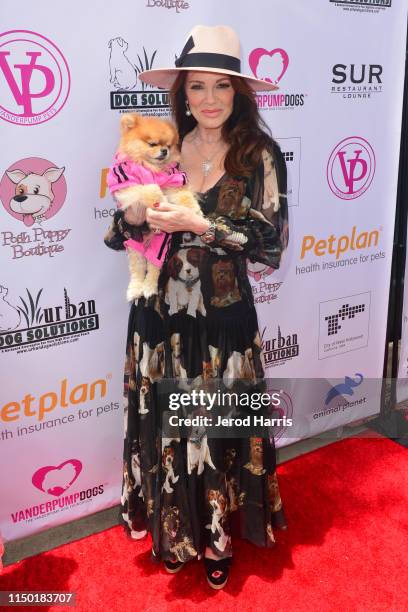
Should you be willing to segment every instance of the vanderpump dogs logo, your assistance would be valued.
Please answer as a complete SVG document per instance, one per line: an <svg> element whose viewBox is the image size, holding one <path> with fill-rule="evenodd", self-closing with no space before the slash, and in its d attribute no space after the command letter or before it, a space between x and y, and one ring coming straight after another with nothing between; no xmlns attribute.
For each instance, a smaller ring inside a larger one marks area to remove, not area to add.
<svg viewBox="0 0 408 612"><path fill-rule="evenodd" d="M331 191L339 198L346 200L354 199L361 196L370 186L374 176L376 167L376 162L373 148L367 140L358 136L353 136L344 139L337 144L332 151L328 161L326 172L327 180Z"/></svg>
<svg viewBox="0 0 408 612"><path fill-rule="evenodd" d="M169 115L169 96L167 91L150 87L138 79L138 75L143 71L152 69L157 53L157 49L150 54L143 46L143 54L133 49L129 49L129 43L121 37L111 38L108 44L109 52L109 67L110 83L114 89L110 93L110 106L111 110L130 111L137 111L147 115L164 116Z"/></svg>
<svg viewBox="0 0 408 612"><path fill-rule="evenodd" d="M27 288L24 296L10 296L8 288L0 285L0 351L16 350L22 352L47 348L69 342L75 342L82 336L99 329L99 316L96 311L95 300L88 300L75 303L70 298L65 288L63 304L44 307L40 305L43 289L41 289L36 293L31 293Z"/></svg>
<svg viewBox="0 0 408 612"><path fill-rule="evenodd" d="M264 362L265 369L281 365L299 356L299 345L297 333L289 334L282 334L280 325L278 326L277 337L265 338L266 326L264 329L261 337Z"/></svg>
<svg viewBox="0 0 408 612"><path fill-rule="evenodd" d="M285 86L284 77L289 65L289 56L286 50L279 48L275 48L271 50L263 48L257 48L251 51L248 60L249 65L252 72L256 78L261 79L279 86L279 90L270 92L261 92L256 95L259 110L282 110L293 109L304 105L307 94L298 92L288 91Z"/></svg>
<svg viewBox="0 0 408 612"><path fill-rule="evenodd" d="M33 474L31 481L36 488L45 494L53 496L55 498L27 508L21 508L11 512L11 519L13 523L29 522L40 519L45 519L52 514L71 509L76 506L90 501L95 497L104 493L105 483L70 493L66 492L72 487L79 477L83 468L83 463L78 459L72 458L63 462L59 465L49 465L41 467Z"/></svg>
<svg viewBox="0 0 408 612"><path fill-rule="evenodd" d="M361 394L360 386L362 385L364 378L363 374L359 373L355 373L354 378L349 376L345 376L343 381L330 387L325 397L324 402L325 408L314 413L312 418L315 420L328 415L333 414L364 405L367 400L366 396Z"/></svg>
<svg viewBox="0 0 408 612"><path fill-rule="evenodd" d="M53 118L64 106L68 97L70 89L70 73L66 59L54 42L38 33L25 30L13 30L0 34L0 118L8 122L24 126L40 124Z"/></svg>
<svg viewBox="0 0 408 612"><path fill-rule="evenodd" d="M331 93L336 94L344 100L371 99L374 95L382 92L382 79L383 67L378 64L339 64L334 65L332 69Z"/></svg>
<svg viewBox="0 0 408 612"><path fill-rule="evenodd" d="M339 7L346 11L363 12L378 13L380 10L390 8L392 5L392 0L329 0L330 3L334 4Z"/></svg>
<svg viewBox="0 0 408 612"><path fill-rule="evenodd" d="M368 346L368 340L370 316L370 305L371 293L367 292L319 303L319 343L318 352L319 360L362 348Z"/></svg>
<svg viewBox="0 0 408 612"><path fill-rule="evenodd" d="M65 203L67 192L67 186L64 175L65 168L43 158L31 157L16 161L5 170L0 182L0 200L6 213L22 224L24 231L16 231L5 229L3 222L0 234L0 245L7 248L12 259L22 259L26 257L47 255L51 257L64 251L64 242L71 230L67 228L51 229L48 222L59 212Z"/></svg>

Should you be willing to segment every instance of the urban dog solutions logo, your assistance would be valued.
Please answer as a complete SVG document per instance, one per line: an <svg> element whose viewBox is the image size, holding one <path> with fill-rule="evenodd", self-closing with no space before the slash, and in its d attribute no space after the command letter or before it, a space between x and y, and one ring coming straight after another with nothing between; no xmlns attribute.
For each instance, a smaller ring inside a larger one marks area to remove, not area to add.
<svg viewBox="0 0 408 612"><path fill-rule="evenodd" d="M348 65L342 64L335 64L332 69L332 77L331 94L340 94L342 99L352 100L361 99L369 99L374 94L382 92L382 78L383 66L376 64L364 64L358 65L352 64Z"/></svg>
<svg viewBox="0 0 408 612"><path fill-rule="evenodd" d="M370 312L370 292L368 292L319 303L319 344L318 353L319 359L322 359L362 348L368 345L369 324Z"/></svg>
<svg viewBox="0 0 408 612"><path fill-rule="evenodd" d="M27 296L19 297L19 305L16 300L11 301L6 287L0 285L0 351L16 350L20 352L24 352L48 348L69 342L76 342L80 336L99 329L99 316L96 312L95 301L91 300L75 303L71 302L66 289L64 289L64 305L40 307L40 301L43 289L39 290L37 294L32 295L28 289L26 289Z"/></svg>
<svg viewBox="0 0 408 612"><path fill-rule="evenodd" d="M45 519L49 516L74 507L91 500L95 497L104 493L104 484L97 485L93 487L67 494L66 493L79 477L83 468L82 462L75 458L64 461L58 466L49 465L39 468L33 475L31 480L33 485L40 491L55 498L27 508L19 509L11 512L11 518L13 523L30 522L40 519Z"/></svg>
<svg viewBox="0 0 408 612"><path fill-rule="evenodd" d="M161 89L155 89L138 80L138 76L143 70L151 70L158 50L149 55L144 47L142 57L136 52L128 51L129 43L120 36L109 40L108 46L110 50L109 59L110 82L114 89L110 94L110 109L124 112L129 111L137 111L146 115L165 116L169 115L169 97L168 92Z"/></svg>
<svg viewBox="0 0 408 612"><path fill-rule="evenodd" d="M8 122L19 125L36 125L52 119L64 106L68 97L70 88L70 72L64 56L57 46L50 40L35 32L23 30L14 30L0 34L0 117Z"/></svg>
<svg viewBox="0 0 408 612"><path fill-rule="evenodd" d="M328 161L326 174L328 183L331 190L337 197L346 200L354 199L361 196L370 186L375 173L376 164L374 151L369 142L363 138L356 136L352 136L344 139L337 144L332 151Z"/></svg>
<svg viewBox="0 0 408 612"><path fill-rule="evenodd" d="M289 57L287 52L281 48L276 48L270 51L264 48L256 48L250 53L248 61L251 70L255 77L279 86L279 91L263 92L256 95L259 110L282 110L293 109L304 105L306 94L297 92L286 92L282 87L281 82L289 66Z"/></svg>
<svg viewBox="0 0 408 612"><path fill-rule="evenodd" d="M64 251L64 242L71 230L66 228L60 229L48 229L48 221L57 214L64 204L67 192L67 187L64 175L65 167L59 167L52 162L41 158L26 158L13 163L5 172L0 182L0 199L6 212L16 220L22 223L25 228L33 228L18 232L4 230L0 232L1 240L1 246L8 248L11 258L20 260L26 257L47 255L51 257Z"/></svg>
<svg viewBox="0 0 408 612"><path fill-rule="evenodd" d="M363 12L378 13L382 9L390 8L392 4L392 0L329 0L329 2L338 6L347 11L354 11Z"/></svg>
<svg viewBox="0 0 408 612"><path fill-rule="evenodd" d="M362 406L366 403L367 399L365 395L358 397L358 400L355 396L355 390L359 391L364 378L361 373L356 373L354 378L349 376L345 376L343 381L330 387L325 397L324 405L325 405L324 409L313 414L313 419L317 420L328 415L343 412L348 409ZM353 398L349 400L346 396Z"/></svg>
<svg viewBox="0 0 408 612"><path fill-rule="evenodd" d="M299 347L298 338L296 333L286 335L281 333L281 328L278 326L277 336L272 338L265 338L266 326L264 329L261 337L263 354L265 369L272 367L281 365L299 356Z"/></svg>

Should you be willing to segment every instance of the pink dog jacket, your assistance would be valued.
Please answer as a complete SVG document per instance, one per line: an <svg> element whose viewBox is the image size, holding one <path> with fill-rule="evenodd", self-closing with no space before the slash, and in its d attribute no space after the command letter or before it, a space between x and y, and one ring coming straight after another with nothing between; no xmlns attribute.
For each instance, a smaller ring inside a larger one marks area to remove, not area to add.
<svg viewBox="0 0 408 612"><path fill-rule="evenodd" d="M112 194L120 189L136 185L141 185L156 184L161 187L165 188L172 187L181 187L187 183L186 174L178 170L177 164L171 164L162 171L155 172L138 163L134 162L124 155L117 153L115 156L115 161L113 165L110 169L107 176L107 184Z"/></svg>
<svg viewBox="0 0 408 612"><path fill-rule="evenodd" d="M143 242L138 242L132 239L125 241L124 245L143 254L145 258L156 266L160 268L165 258L170 241L171 235L165 232L161 232L159 233L152 233L144 237Z"/></svg>

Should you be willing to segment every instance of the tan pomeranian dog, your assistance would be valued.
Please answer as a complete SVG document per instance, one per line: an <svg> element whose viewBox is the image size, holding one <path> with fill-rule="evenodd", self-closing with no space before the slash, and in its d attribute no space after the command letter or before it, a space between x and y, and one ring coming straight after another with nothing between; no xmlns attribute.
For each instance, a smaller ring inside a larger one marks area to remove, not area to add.
<svg viewBox="0 0 408 612"><path fill-rule="evenodd" d="M180 158L178 147L179 136L175 126L169 121L154 117L145 117L136 113L125 113L121 119L121 137L115 161L108 174L107 181L110 189L122 210L132 209L134 216L140 218L142 223L145 217L145 208L152 208L155 203L166 201L176 205L187 207L193 212L203 215L194 194L186 187L186 174L178 170L178 162ZM142 244L130 239L126 243L129 259L129 268L131 277L127 292L127 299L131 301L142 296L147 298L157 293L157 287L161 264L164 258L163 251L164 239L168 243L169 235L159 231L158 233L151 232Z"/></svg>

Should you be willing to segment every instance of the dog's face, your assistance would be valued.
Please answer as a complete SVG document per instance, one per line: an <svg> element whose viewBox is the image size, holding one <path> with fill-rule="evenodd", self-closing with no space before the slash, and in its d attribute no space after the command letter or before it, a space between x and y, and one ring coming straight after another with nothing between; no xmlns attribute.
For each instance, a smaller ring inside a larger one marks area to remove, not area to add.
<svg viewBox="0 0 408 612"><path fill-rule="evenodd" d="M189 251L198 250L196 249L181 249L178 253L172 256L168 263L168 268L170 275L174 280L179 279L187 281L195 280L199 275L199 270L196 264L198 264L198 259L197 262Z"/></svg>
<svg viewBox="0 0 408 612"><path fill-rule="evenodd" d="M162 520L163 528L164 532L173 538L175 538L178 532L180 524L179 511L177 507L174 506L167 509L163 508L162 513Z"/></svg>
<svg viewBox="0 0 408 612"><path fill-rule="evenodd" d="M171 163L179 160L179 152L177 146L179 140L177 131L174 125L168 121L155 117L144 117L136 113L127 113L122 116L121 123L121 130L122 134L119 147L119 151L125 154L133 161L145 165L150 168L157 171Z"/></svg>
<svg viewBox="0 0 408 612"><path fill-rule="evenodd" d="M122 53L126 51L128 47L128 43L122 38L121 37L117 37L115 38L110 40L107 46L111 49L115 49L115 47L122 52Z"/></svg>
<svg viewBox="0 0 408 612"><path fill-rule="evenodd" d="M226 506L226 498L221 494L219 490L209 490L207 498L210 506L215 510L222 514L225 512Z"/></svg>
<svg viewBox="0 0 408 612"><path fill-rule="evenodd" d="M64 172L65 168L50 168L41 174L27 173L17 169L5 172L9 179L16 185L14 197L10 201L10 209L14 212L35 217L43 215L51 206L54 199L54 194L52 190L52 183L56 182Z"/></svg>
<svg viewBox="0 0 408 612"><path fill-rule="evenodd" d="M180 357L181 353L181 337L179 333L173 333L171 337L171 345L172 351L175 357Z"/></svg>
<svg viewBox="0 0 408 612"><path fill-rule="evenodd" d="M163 450L162 459L163 466L167 468L170 468L172 464L174 457L174 452L173 448L169 446L165 446Z"/></svg>
<svg viewBox="0 0 408 612"><path fill-rule="evenodd" d="M142 376L141 381L140 393L145 396L148 392L150 388L150 381L148 377L144 376Z"/></svg>
<svg viewBox="0 0 408 612"><path fill-rule="evenodd" d="M215 288L222 293L226 293L233 290L235 282L235 275L234 266L232 261L225 261L221 260L213 264L212 269L212 278Z"/></svg>
<svg viewBox="0 0 408 612"><path fill-rule="evenodd" d="M262 438L258 438L256 437L254 438L250 438L250 447L251 457L253 462L261 462L262 460L263 451Z"/></svg>

